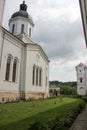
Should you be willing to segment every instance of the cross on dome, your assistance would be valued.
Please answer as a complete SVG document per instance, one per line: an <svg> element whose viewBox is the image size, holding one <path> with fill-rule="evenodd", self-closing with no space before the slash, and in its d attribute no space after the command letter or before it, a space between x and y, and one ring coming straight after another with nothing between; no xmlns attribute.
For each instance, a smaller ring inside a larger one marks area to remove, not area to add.
<svg viewBox="0 0 87 130"><path fill-rule="evenodd" d="M25 1L23 1L23 4L25 4Z"/></svg>
<svg viewBox="0 0 87 130"><path fill-rule="evenodd" d="M23 11L27 11L27 4L26 6L25 1L23 1L23 2L20 6L20 10Z"/></svg>

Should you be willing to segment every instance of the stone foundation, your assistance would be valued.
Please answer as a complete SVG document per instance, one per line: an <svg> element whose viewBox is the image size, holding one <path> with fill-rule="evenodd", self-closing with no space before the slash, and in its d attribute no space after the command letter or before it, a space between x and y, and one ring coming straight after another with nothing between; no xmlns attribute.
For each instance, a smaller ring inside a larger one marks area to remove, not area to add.
<svg viewBox="0 0 87 130"><path fill-rule="evenodd" d="M36 99L40 99L49 97L49 94L47 93L39 93L41 92L37 93L33 92L27 92L29 93L25 93L25 97L26 101L28 99L33 99L31 100Z"/></svg>
<svg viewBox="0 0 87 130"><path fill-rule="evenodd" d="M12 102L20 100L19 99L19 93L15 92L16 93L10 92L0 92L0 103Z"/></svg>
<svg viewBox="0 0 87 130"><path fill-rule="evenodd" d="M20 99L20 93L16 92L12 93L14 92L0 92L0 103L13 102L21 100ZM39 93L41 92L37 93L33 92L29 92L24 94L25 95L25 99L28 100L36 100L45 98L49 97L49 94L47 93ZM23 99L24 99L24 98L23 97Z"/></svg>

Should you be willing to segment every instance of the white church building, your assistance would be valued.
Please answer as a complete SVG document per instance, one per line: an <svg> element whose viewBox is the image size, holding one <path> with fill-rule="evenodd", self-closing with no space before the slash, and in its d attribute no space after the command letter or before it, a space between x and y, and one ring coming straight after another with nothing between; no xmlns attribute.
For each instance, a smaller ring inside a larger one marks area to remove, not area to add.
<svg viewBox="0 0 87 130"><path fill-rule="evenodd" d="M2 21L4 8L5 0L0 0L0 102L5 101L10 101L19 99L23 99L36 98L36 99L41 98L45 98L49 96L49 60L47 56L41 47L32 40L33 31L34 25L34 23L31 16L28 14L27 10L27 6L24 0L22 4L20 4L20 9L12 15L9 21L9 31L2 27Z"/></svg>

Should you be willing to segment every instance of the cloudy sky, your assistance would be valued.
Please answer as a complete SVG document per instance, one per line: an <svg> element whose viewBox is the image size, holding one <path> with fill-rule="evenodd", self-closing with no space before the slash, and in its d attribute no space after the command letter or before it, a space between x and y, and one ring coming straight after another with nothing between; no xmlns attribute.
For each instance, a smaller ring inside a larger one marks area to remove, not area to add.
<svg viewBox="0 0 87 130"><path fill-rule="evenodd" d="M34 41L35 41L42 46L43 50L45 51L48 56L50 60L50 65L49 74L50 80L69 81L75 81L76 79L76 75L75 66L82 62L87 64L87 52L84 39L83 31L80 13L79 5L78 0L25 0L28 6L28 11L29 13L32 17L34 21L35 25L33 37ZM6 0L5 11L4 10L3 26L8 29L8 21L12 14L13 13L19 10L19 4L24 0L14 0L16 1L10 0Z"/></svg>

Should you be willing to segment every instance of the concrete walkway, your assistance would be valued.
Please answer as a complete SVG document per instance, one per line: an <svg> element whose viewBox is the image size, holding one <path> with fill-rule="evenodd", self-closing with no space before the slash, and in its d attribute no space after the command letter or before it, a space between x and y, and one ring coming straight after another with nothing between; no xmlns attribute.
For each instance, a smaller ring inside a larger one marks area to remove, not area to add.
<svg viewBox="0 0 87 130"><path fill-rule="evenodd" d="M87 130L87 103L84 109L81 114L79 114L75 121L70 129L71 130Z"/></svg>

